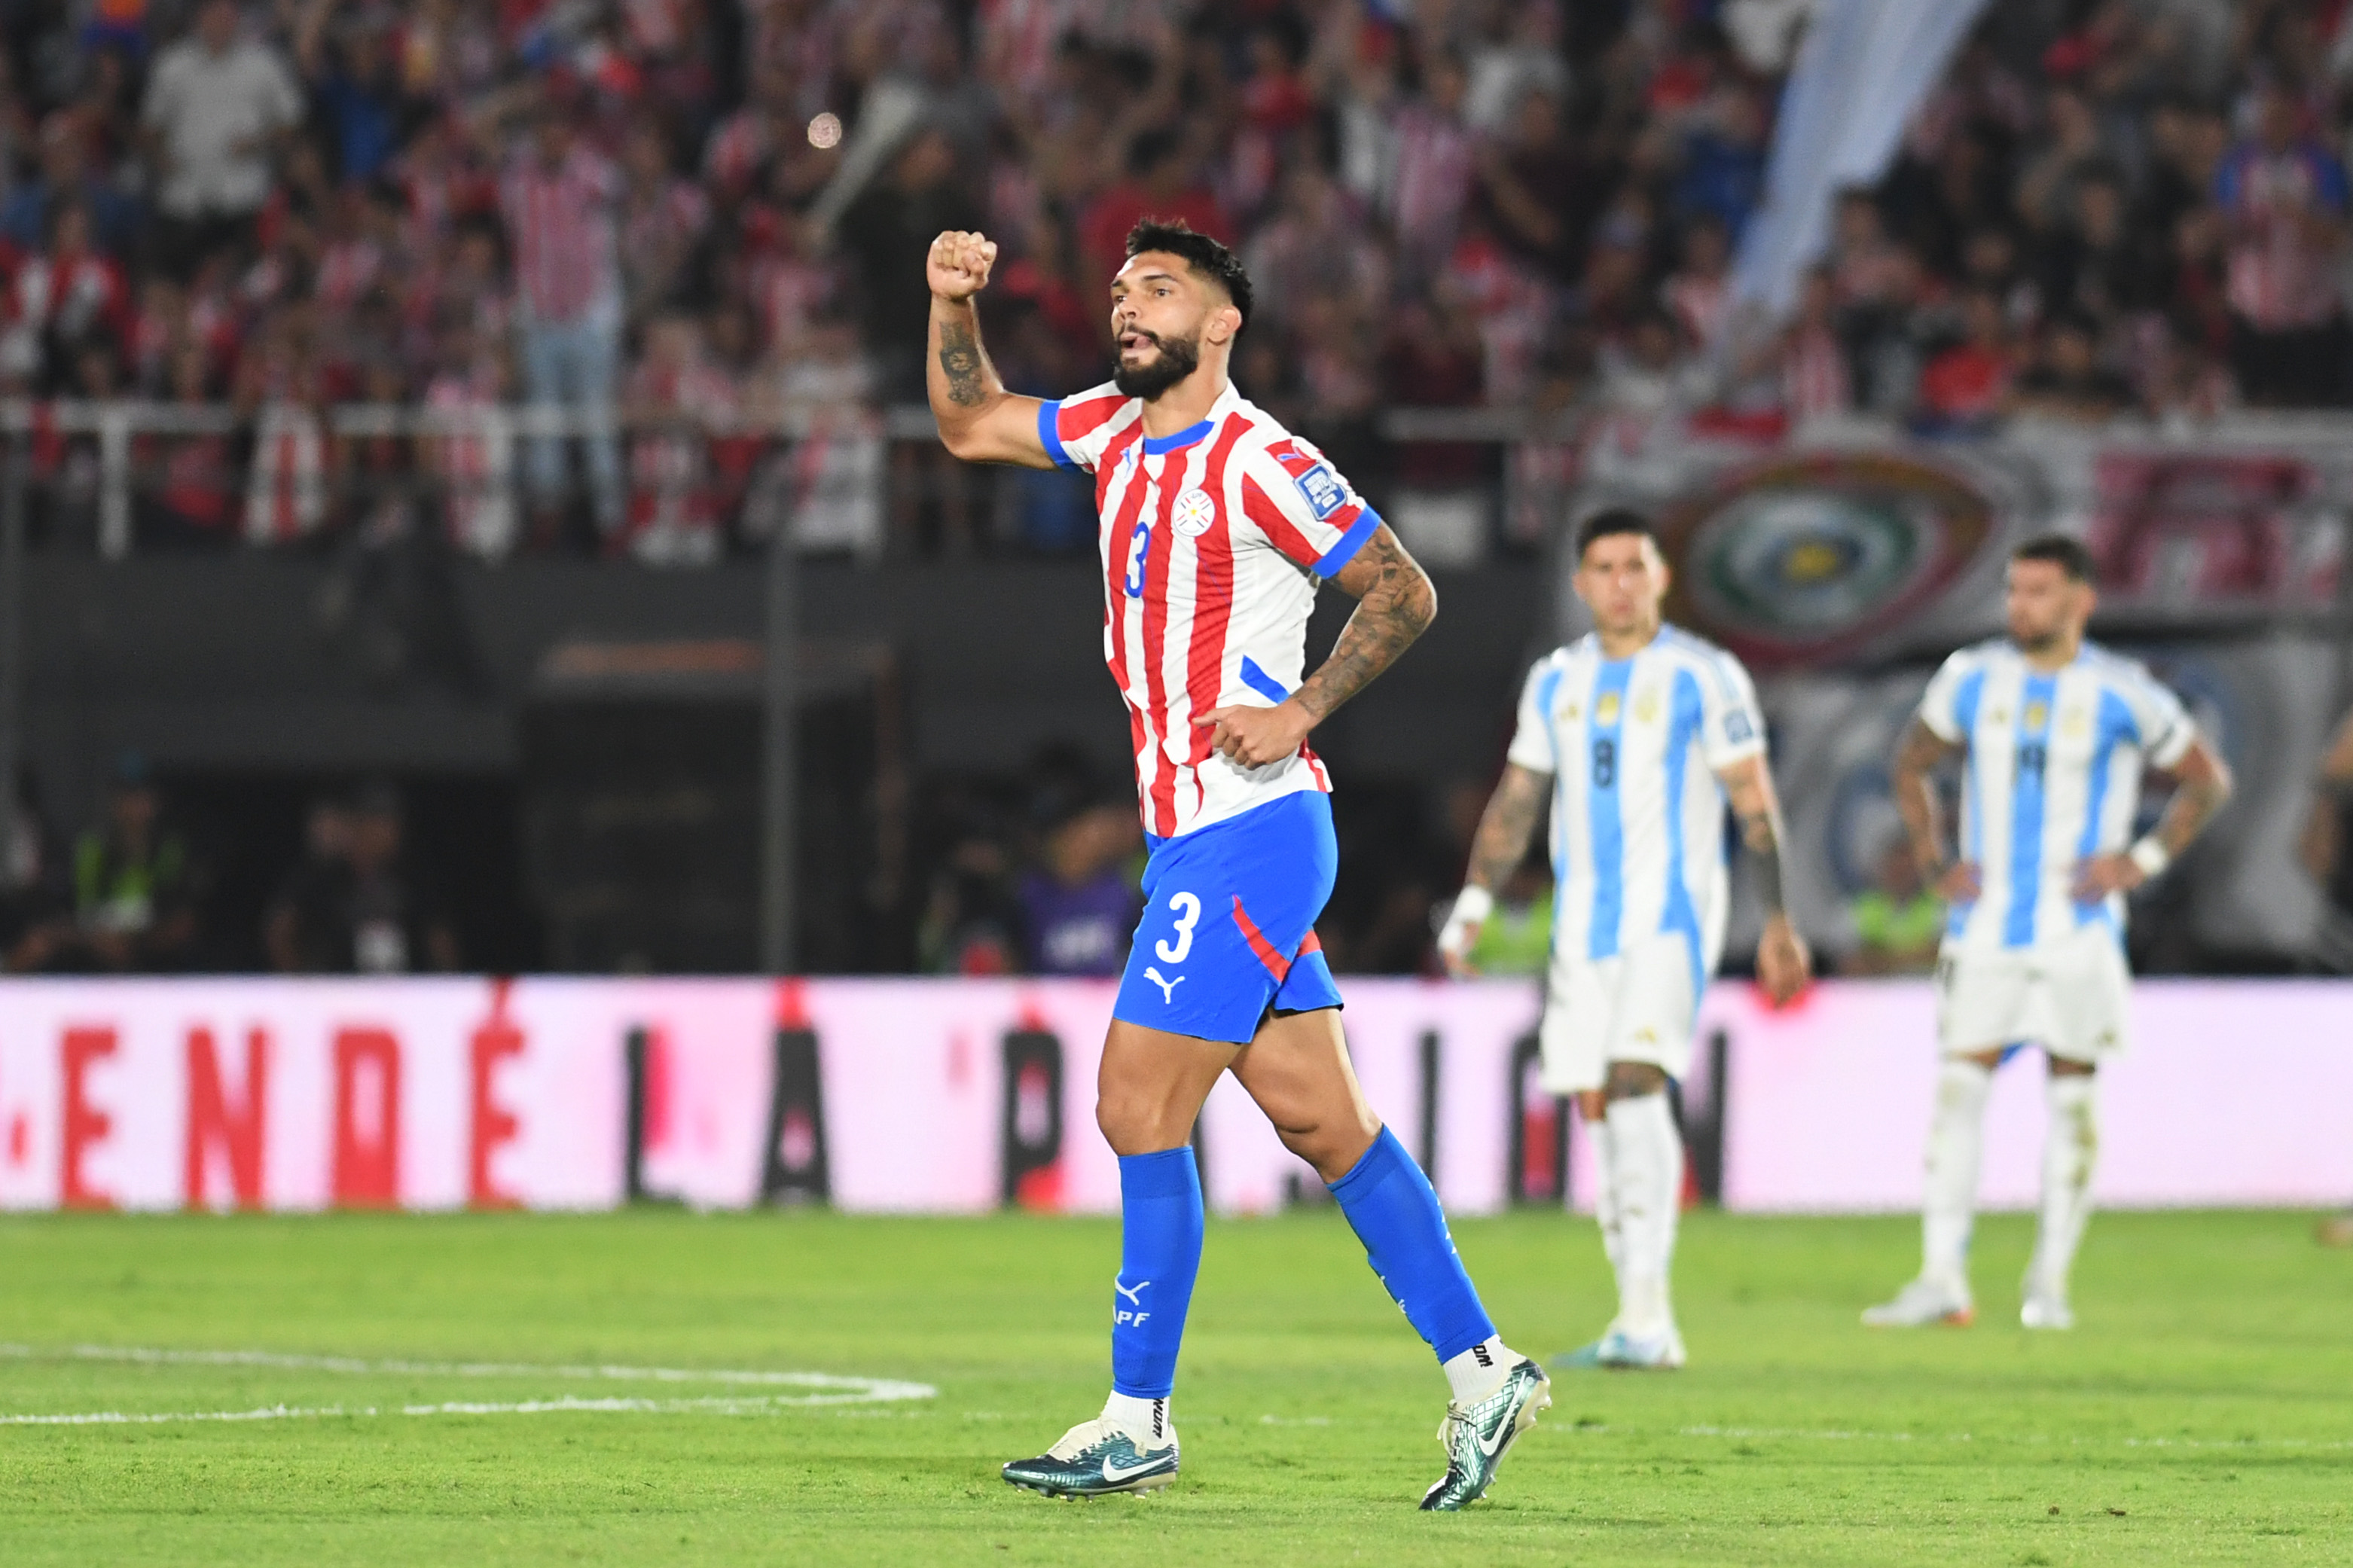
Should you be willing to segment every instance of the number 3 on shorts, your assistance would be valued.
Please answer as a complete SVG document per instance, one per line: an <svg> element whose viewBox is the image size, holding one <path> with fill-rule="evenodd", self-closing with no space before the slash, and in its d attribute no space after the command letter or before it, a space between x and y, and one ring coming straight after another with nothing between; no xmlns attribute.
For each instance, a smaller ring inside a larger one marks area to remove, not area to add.
<svg viewBox="0 0 2353 1568"><path fill-rule="evenodd" d="M1176 914L1174 929L1176 940L1173 944L1165 939L1155 942L1155 951L1162 961L1173 964L1182 963L1189 952L1201 909L1199 898L1190 892L1177 892L1170 898L1167 907Z"/></svg>

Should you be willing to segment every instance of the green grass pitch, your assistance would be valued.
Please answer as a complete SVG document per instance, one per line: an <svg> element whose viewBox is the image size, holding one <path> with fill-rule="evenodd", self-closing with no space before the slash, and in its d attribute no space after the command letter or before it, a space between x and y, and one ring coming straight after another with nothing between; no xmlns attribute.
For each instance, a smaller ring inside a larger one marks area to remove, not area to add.
<svg viewBox="0 0 2353 1568"><path fill-rule="evenodd" d="M1873 1335L1855 1314L1908 1274L1915 1229L1909 1221L1689 1216L1679 1265L1679 1305L1694 1363L1684 1373L1562 1375L1547 1419L1514 1452L1491 1499L1464 1516L1420 1515L1413 1505L1439 1471L1443 1382L1330 1210L1212 1226L1177 1393L1186 1470L1168 1493L1073 1505L1011 1491L997 1464L1037 1451L1101 1402L1117 1236L1111 1223L1014 1216L963 1221L634 1212L605 1216L9 1217L0 1228L1 1415L340 1407L345 1414L237 1422L0 1426L0 1563L2240 1563L2353 1562L2353 1255L2315 1247L2308 1215L2106 1215L2095 1219L2077 1282L2078 1331L2031 1338L2013 1325L2029 1222L1997 1216L1979 1229L1977 1328ZM624 1396L662 1401L776 1392L702 1384L603 1385L517 1373L484 1376L90 1360L72 1345L279 1352L371 1359L806 1370L932 1384L934 1399L806 1408L408 1415L403 1405ZM1530 1214L1458 1226L1459 1243L1508 1339L1538 1354L1571 1347L1607 1318L1607 1277L1589 1223Z"/></svg>

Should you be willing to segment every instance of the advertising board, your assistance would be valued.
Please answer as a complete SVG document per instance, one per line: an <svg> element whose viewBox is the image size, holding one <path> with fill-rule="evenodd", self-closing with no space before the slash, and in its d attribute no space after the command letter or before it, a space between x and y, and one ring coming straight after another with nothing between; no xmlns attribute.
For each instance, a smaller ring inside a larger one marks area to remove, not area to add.
<svg viewBox="0 0 2353 1568"><path fill-rule="evenodd" d="M712 1208L820 1201L851 1212L975 1213L1010 1204L1070 1214L1116 1211L1117 1161L1093 1125L1093 1084L1113 994L1107 983L995 980L552 979L14 981L0 984L0 1208L603 1208L638 1197ZM2353 983L2146 982L2136 990L2134 1047L2104 1070L2099 1201L2113 1205L2333 1205L2353 1194ZM1924 982L1829 982L1779 1012L1739 982L1711 988L1693 1079L1678 1087L1696 1194L1743 1211L1899 1212L1915 1203L1932 1076L1933 993ZM1572 1112L1535 1086L1534 991L1522 984L1356 979L1347 984L1350 1048L1370 1101L1429 1169L1451 1210L1469 1215L1528 1203L1589 1207L1594 1176ZM1197 1134L1210 1204L1246 1215L1323 1200L1320 1187L1229 1078L1212 1093ZM2041 1069L2029 1055L1996 1080L1983 1181L1993 1205L2031 1204L2040 1178Z"/></svg>

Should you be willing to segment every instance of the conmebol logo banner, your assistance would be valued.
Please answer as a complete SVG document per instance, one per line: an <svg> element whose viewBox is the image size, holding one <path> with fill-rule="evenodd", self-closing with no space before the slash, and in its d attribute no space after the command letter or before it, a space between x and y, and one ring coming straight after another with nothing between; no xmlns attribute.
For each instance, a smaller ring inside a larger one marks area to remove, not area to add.
<svg viewBox="0 0 2353 1568"><path fill-rule="evenodd" d="M638 1195L709 1207L821 1202L856 1212L977 1212L1009 1203L1070 1213L1116 1209L1117 1163L1093 1125L1093 1087L1113 988L1095 982L545 979L518 980L0 982L0 1207L322 1209L331 1206L599 1208ZM2102 1072L2101 1202L2111 1205L2321 1205L2353 1195L2353 986L2338 982L2147 983L2137 990L2134 1049ZM1824 984L1780 1013L1736 983L1710 990L1694 1080L1679 1088L1699 1184L1734 1209L1900 1211L1915 1203L1934 1064L1928 986L1894 982ZM1568 1110L1537 1089L1530 1058L1537 998L1524 984L1351 980L1346 1023L1356 1068L1373 1104L1430 1169L1451 1210L1472 1215L1528 1202L1591 1206L1590 1155ZM1214 1091L1196 1134L1211 1204L1224 1213L1260 1213L1318 1196L1317 1186L1229 1078ZM2003 1071L1990 1109L1985 1184L1989 1203L2023 1205L2035 1194L2042 1121L2040 1065L2030 1057Z"/></svg>

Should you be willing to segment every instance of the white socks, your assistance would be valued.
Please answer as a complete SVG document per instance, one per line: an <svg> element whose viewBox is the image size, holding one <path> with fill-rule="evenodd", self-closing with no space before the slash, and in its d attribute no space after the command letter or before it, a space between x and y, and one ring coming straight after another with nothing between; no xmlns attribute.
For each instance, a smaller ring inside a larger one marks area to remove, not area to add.
<svg viewBox="0 0 2353 1568"><path fill-rule="evenodd" d="M2028 1292L2066 1299L2068 1273L2091 1211L2090 1185L2096 1158L2098 1140L2094 1075L2084 1074L2053 1075L2046 1082L2048 1118L2043 1162L2042 1203L2037 1244L2028 1277Z"/></svg>
<svg viewBox="0 0 2353 1568"><path fill-rule="evenodd" d="M1679 1217L1684 1151L1663 1092L1611 1100L1607 1110L1609 1182L1618 1234L1614 1257L1620 1293L1620 1328L1631 1336L1648 1339L1672 1329L1668 1281Z"/></svg>
<svg viewBox="0 0 2353 1568"><path fill-rule="evenodd" d="M1923 1214L1924 1279L1950 1288L1964 1302L1969 1299L1966 1264L1979 1174L1984 1110L1992 1081L1991 1070L1968 1058L1947 1058L1941 1063L1927 1142L1926 1187Z"/></svg>
<svg viewBox="0 0 2353 1568"><path fill-rule="evenodd" d="M1102 1415L1136 1441L1140 1447L1156 1447L1176 1440L1167 1398L1145 1398L1122 1394L1114 1391L1110 1394Z"/></svg>
<svg viewBox="0 0 2353 1568"><path fill-rule="evenodd" d="M1964 1058L1942 1062L1929 1133L1923 1228L1924 1254L1923 1278L1947 1286L1968 1300L1967 1258L1979 1173L1984 1110L1992 1081L1992 1071ZM2048 1113L2042 1182L2042 1205L2036 1248L2028 1274L2028 1291L2065 1298L2068 1273L2091 1211L2090 1185L2098 1151L2094 1076L2087 1074L2052 1074L2045 1080Z"/></svg>
<svg viewBox="0 0 2353 1568"><path fill-rule="evenodd" d="M1620 1267L1622 1235L1616 1187L1616 1161L1609 1120L1605 1116L1584 1123L1585 1130L1593 1143L1597 1173L1594 1209L1607 1258L1614 1272Z"/></svg>
<svg viewBox="0 0 2353 1568"><path fill-rule="evenodd" d="M1454 1403L1467 1407L1481 1401L1501 1385L1509 1369L1523 1358L1517 1352L1510 1351L1498 1337L1493 1336L1441 1363Z"/></svg>

